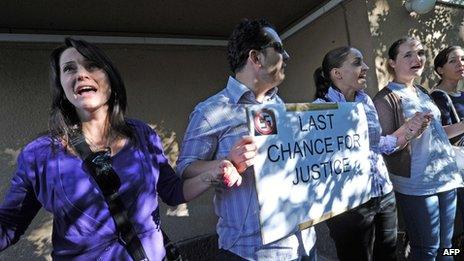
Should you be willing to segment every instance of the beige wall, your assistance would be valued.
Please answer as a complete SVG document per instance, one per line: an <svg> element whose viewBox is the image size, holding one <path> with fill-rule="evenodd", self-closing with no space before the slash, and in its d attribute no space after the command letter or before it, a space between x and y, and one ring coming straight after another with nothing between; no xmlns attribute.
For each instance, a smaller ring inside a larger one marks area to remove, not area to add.
<svg viewBox="0 0 464 261"><path fill-rule="evenodd" d="M385 65L389 46L396 40L407 35L418 37L427 48L427 63L422 78L417 81L426 87L433 87L437 81L437 77L433 72L433 60L439 50L449 45L464 45L464 8L452 7L441 4L437 4L434 10L426 14L417 16L410 16L402 5L401 1L394 1L378 0L376 1L367 1L368 14L370 27L374 49L376 69L376 73L379 81L379 86L385 86L389 78Z"/></svg>
<svg viewBox="0 0 464 261"><path fill-rule="evenodd" d="M371 68L369 74L368 91L371 95L386 83L384 60L386 49L394 39L406 34L418 35L427 42L429 57L435 55L437 49L449 44L463 44L464 35L462 26L464 14L462 9L439 6L432 13L415 18L410 17L398 1L377 1L351 0L333 9L283 42L292 57L286 70L287 79L280 87L281 96L288 102L307 102L312 100L315 91L312 76L315 69L321 64L323 56L327 51L336 47L349 44L361 50L367 63ZM176 154L176 142L180 143L188 121L188 116L195 104L221 89L226 82L228 74L225 47L141 46L106 45L102 46L120 70L126 83L129 103L129 115L154 125L162 123L168 138L174 138L171 153ZM48 69L48 55L55 45L45 44L24 44L0 43L0 106L1 110L0 125L0 164L2 171L0 177L0 196L4 195L15 166L15 158L20 149L40 133L46 130L49 104ZM177 241L214 232L216 220L212 206L212 193L208 193L187 205L188 214L181 206L177 211L178 216L163 216L164 226L173 239ZM41 212L20 242L0 255L0 260L33 260L42 259L50 252L50 235L51 217ZM432 72L427 69L421 82L427 84ZM169 212L164 208L163 213Z"/></svg>
<svg viewBox="0 0 464 261"><path fill-rule="evenodd" d="M288 49L291 58L286 69L286 79L279 87L280 94L286 102L308 102L313 100L315 89L313 79L313 72L321 63L325 52L338 46L347 45L347 36L345 28L342 9L338 7L314 21L311 25L304 28L284 41L285 48Z"/></svg>
<svg viewBox="0 0 464 261"><path fill-rule="evenodd" d="M169 139L172 131L177 137L176 141L180 143L188 121L188 117L195 104L220 90L227 81L228 69L224 47L143 46L129 46L113 45L102 47L120 70L127 87L129 110L129 117L137 118L151 124L162 124ZM46 131L50 99L48 79L48 55L56 45L44 44L24 44L0 43L0 106L1 110L0 125L0 164L2 171L0 177L0 196L2 200L15 166L15 158L20 149L40 133ZM177 241L214 232L216 221L212 206L212 193L210 192L193 202L181 207L170 216L164 215L163 226L172 238ZM51 216L41 212L20 242L0 254L0 260L36 260L40 256L46 256L50 251L50 240ZM166 214L168 210L162 208L162 213ZM173 153L176 154L176 146L173 146Z"/></svg>
<svg viewBox="0 0 464 261"><path fill-rule="evenodd" d="M417 81L427 87L432 87L437 81L437 77L433 72L433 58L441 49L449 45L464 45L464 8L454 7L438 4L432 12L414 17L410 16L400 1L378 0L374 1L362 0L348 0L320 17L304 28L284 41L285 45L291 56L287 69L287 79L279 88L281 94L287 102L302 102L311 101L315 92L313 73L316 68L321 65L323 57L330 49L345 45L350 45L357 48L363 53L365 61L370 68L368 75L368 93L372 96L388 82L389 76L385 67L387 51L392 42L405 35L412 35L418 37L425 45L427 49L427 63L422 78Z"/></svg>
<svg viewBox="0 0 464 261"><path fill-rule="evenodd" d="M313 78L313 73L317 67L321 66L324 55L330 50L342 46L350 45L358 49L363 53L365 61L371 69L368 73L368 93L375 94L378 89L374 66L373 48L369 28L366 3L363 1L352 0L354 1L347 1L323 15L300 31L285 40L284 43L290 54L291 58L286 71L287 79L279 88L281 94L287 102L308 102L313 100L315 89Z"/></svg>

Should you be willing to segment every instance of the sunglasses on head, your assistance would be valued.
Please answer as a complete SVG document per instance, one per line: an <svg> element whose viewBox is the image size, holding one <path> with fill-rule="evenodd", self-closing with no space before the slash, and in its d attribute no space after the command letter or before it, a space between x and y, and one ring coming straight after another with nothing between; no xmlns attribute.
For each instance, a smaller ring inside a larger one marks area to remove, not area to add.
<svg viewBox="0 0 464 261"><path fill-rule="evenodd" d="M263 50L270 47L274 48L275 51L282 54L286 51L285 50L282 44L283 43L277 42L273 42L269 43L260 47L260 50Z"/></svg>

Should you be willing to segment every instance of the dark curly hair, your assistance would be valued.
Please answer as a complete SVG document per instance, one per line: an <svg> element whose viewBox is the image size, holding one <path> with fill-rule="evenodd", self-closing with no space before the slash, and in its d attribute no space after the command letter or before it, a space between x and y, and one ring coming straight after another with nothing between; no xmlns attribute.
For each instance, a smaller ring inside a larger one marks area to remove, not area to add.
<svg viewBox="0 0 464 261"><path fill-rule="evenodd" d="M254 49L259 50L263 46L269 43L270 39L264 33L262 29L266 26L275 30L275 27L266 20L262 19L257 20L243 19L234 29L229 39L228 46L227 56L231 71L235 74L241 70L244 66L249 55L249 51Z"/></svg>

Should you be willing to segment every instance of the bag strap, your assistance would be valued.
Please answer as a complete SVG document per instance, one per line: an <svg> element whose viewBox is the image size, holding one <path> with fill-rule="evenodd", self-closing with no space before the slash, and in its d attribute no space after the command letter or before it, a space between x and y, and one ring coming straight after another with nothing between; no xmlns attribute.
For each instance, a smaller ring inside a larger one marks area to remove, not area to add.
<svg viewBox="0 0 464 261"><path fill-rule="evenodd" d="M148 261L148 259L142 244L132 224L128 218L127 211L124 206L120 196L117 190L115 190L111 193L103 193L106 203L108 204L110 213L115 223L119 241L127 250L134 261ZM91 151L82 133L80 132L75 132L70 135L71 143L86 165L90 172L92 177L102 191L107 191L101 188L108 184L100 184L98 176L101 175L106 175L110 172L117 176L117 174L109 162L103 166L96 161L97 157L104 157L102 152L97 152L95 153Z"/></svg>

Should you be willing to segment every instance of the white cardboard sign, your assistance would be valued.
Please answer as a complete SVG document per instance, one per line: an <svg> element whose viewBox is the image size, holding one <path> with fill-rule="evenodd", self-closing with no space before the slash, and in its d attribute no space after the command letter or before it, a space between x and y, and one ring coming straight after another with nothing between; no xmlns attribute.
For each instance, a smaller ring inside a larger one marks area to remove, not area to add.
<svg viewBox="0 0 464 261"><path fill-rule="evenodd" d="M253 136L258 147L258 152L254 166L256 186L260 208L261 233L264 244L276 241L300 229L304 229L361 204L370 199L371 180L370 175L368 131L366 116L362 104L351 103L295 104L252 105L247 110L250 134Z"/></svg>

